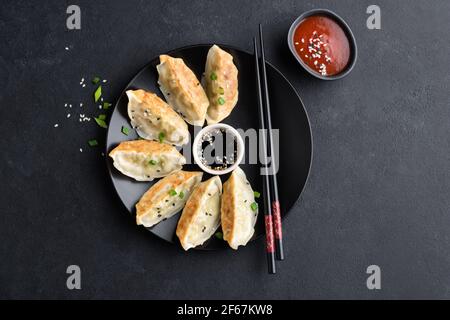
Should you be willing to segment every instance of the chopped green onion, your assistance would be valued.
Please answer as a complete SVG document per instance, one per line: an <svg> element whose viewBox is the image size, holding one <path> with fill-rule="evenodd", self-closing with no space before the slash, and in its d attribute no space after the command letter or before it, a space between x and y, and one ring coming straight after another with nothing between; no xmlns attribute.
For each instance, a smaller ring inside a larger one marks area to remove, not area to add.
<svg viewBox="0 0 450 320"><path fill-rule="evenodd" d="M98 117L94 118L94 119L99 126L103 128L107 128L108 126L104 120L105 119L100 119L100 117Z"/></svg>
<svg viewBox="0 0 450 320"><path fill-rule="evenodd" d="M215 235L215 237L221 240L223 239L223 233L219 231L220 232L216 232Z"/></svg>
<svg viewBox="0 0 450 320"><path fill-rule="evenodd" d="M179 193L179 196L182 200L184 197L184 192L182 191Z"/></svg>
<svg viewBox="0 0 450 320"><path fill-rule="evenodd" d="M128 135L129 133L129 128L128 128L124 126L122 126L121 131L124 135Z"/></svg>
<svg viewBox="0 0 450 320"><path fill-rule="evenodd" d="M88 142L89 146L93 147L98 145L98 141L95 139L90 140Z"/></svg>
<svg viewBox="0 0 450 320"><path fill-rule="evenodd" d="M106 120L106 115L105 114L101 114L97 117L101 120Z"/></svg>
<svg viewBox="0 0 450 320"><path fill-rule="evenodd" d="M158 136L159 142L162 143L163 143L165 136L164 132L160 132Z"/></svg>
<svg viewBox="0 0 450 320"><path fill-rule="evenodd" d="M101 85L95 90L94 95L94 101L97 102L100 98L102 94L102 89Z"/></svg>
<svg viewBox="0 0 450 320"><path fill-rule="evenodd" d="M92 81L93 84L96 84L100 82L100 78L98 77L94 77Z"/></svg>
<svg viewBox="0 0 450 320"><path fill-rule="evenodd" d="M258 191L254 191L254 197L256 198L260 198L260 193Z"/></svg>
<svg viewBox="0 0 450 320"><path fill-rule="evenodd" d="M253 202L250 206L253 211L257 211L258 207L258 204L255 202Z"/></svg>
<svg viewBox="0 0 450 320"><path fill-rule="evenodd" d="M223 87L219 87L218 89L218 93L221 95L225 94L224 93L224 88Z"/></svg>
<svg viewBox="0 0 450 320"><path fill-rule="evenodd" d="M211 72L210 77L211 80L217 80L217 74L215 72Z"/></svg>
<svg viewBox="0 0 450 320"><path fill-rule="evenodd" d="M223 105L225 102L225 100L221 97L219 97L218 100L219 105Z"/></svg>
<svg viewBox="0 0 450 320"><path fill-rule="evenodd" d="M108 110L112 104L108 102L103 102L103 108L104 110Z"/></svg>
<svg viewBox="0 0 450 320"><path fill-rule="evenodd" d="M154 160L152 158L149 162L150 165L155 165L158 163Z"/></svg>
<svg viewBox="0 0 450 320"><path fill-rule="evenodd" d="M177 192L173 189L172 189L169 191L169 195L172 196L178 195L177 194Z"/></svg>

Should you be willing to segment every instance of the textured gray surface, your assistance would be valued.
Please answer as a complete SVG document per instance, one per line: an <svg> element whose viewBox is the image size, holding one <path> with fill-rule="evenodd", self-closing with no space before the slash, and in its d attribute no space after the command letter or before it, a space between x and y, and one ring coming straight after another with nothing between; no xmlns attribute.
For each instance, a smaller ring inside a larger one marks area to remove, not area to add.
<svg viewBox="0 0 450 320"><path fill-rule="evenodd" d="M0 159L0 298L406 298L450 298L450 196L450 117L449 98L450 30L448 1L376 1L382 10L382 31L370 31L365 27L367 1L332 1L79 1L82 11L82 30L69 32L65 27L65 2L52 0L41 6L25 1L4 1L0 8L0 133L2 137ZM106 133L92 123L79 125L77 108L69 120L63 103L83 103L92 113L91 88L81 89L79 79L100 75L110 80L104 93L113 102L126 83L149 59L162 52L189 44L216 42L226 43L251 50L251 36L256 34L258 21L265 24L267 58L279 68L297 88L310 115L314 141L314 156L311 176L303 194L284 226L287 261L279 265L276 277L267 275L262 240L236 252L183 252L177 247L161 241L135 225L114 194L100 151L89 149L85 142L92 137L103 137ZM359 47L359 60L353 72L342 81L320 82L302 72L288 52L285 40L290 23L303 11L321 7L332 9L346 19L354 31ZM79 264L82 270L82 291L67 291L65 269L70 264ZM382 291L367 291L365 268L375 263L382 268Z"/></svg>

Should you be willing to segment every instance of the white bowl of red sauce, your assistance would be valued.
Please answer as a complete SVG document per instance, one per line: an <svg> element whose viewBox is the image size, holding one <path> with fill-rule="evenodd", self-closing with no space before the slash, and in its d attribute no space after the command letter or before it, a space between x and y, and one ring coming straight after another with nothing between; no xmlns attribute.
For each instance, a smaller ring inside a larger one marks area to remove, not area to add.
<svg viewBox="0 0 450 320"><path fill-rule="evenodd" d="M292 24L289 30L288 37L288 44L291 51L294 56L303 68L312 75L323 80L334 80L342 78L351 72L357 60L357 49L355 37L347 23L339 16L330 10L324 9L315 9L304 13L297 18Z"/></svg>

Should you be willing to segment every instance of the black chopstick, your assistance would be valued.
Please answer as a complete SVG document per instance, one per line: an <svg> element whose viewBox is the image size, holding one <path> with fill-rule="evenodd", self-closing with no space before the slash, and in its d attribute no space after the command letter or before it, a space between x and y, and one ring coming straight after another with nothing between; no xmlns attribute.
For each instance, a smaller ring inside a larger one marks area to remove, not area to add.
<svg viewBox="0 0 450 320"><path fill-rule="evenodd" d="M274 233L273 228L271 206L270 188L269 175L264 175L264 179L263 190L265 223L266 239L266 249L268 265L268 270L269 274L276 274L275 257ZM256 38L254 38L254 50L256 74L257 95L258 101L258 107L259 121L260 129L264 131L265 127L262 97L260 73L259 66L259 62ZM267 156L267 147L265 134L262 134L262 142L263 154Z"/></svg>
<svg viewBox="0 0 450 320"><path fill-rule="evenodd" d="M270 104L267 79L265 59L265 54L263 36L262 25L259 23L259 32L261 51L261 65L263 86L264 100L265 105L264 106L266 126L268 134L268 144L271 160L270 166L272 169L269 175L270 192L272 197L272 203L271 205L273 220L276 251L276 256L277 260L284 260L283 240L282 233L282 227L278 189L277 178L275 169L276 167L276 160L274 151L272 131Z"/></svg>

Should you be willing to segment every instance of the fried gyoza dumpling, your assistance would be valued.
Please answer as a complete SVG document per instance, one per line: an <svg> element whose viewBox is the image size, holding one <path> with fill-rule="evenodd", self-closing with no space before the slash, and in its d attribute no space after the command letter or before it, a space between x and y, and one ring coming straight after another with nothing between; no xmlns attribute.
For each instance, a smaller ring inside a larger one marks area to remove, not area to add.
<svg viewBox="0 0 450 320"><path fill-rule="evenodd" d="M228 117L238 101L238 70L233 62L233 57L228 53L216 45L213 45L208 52L205 70L205 79L204 77L206 92L209 99L210 105L207 111L206 117L208 124L212 124L220 122L227 117Z"/></svg>
<svg viewBox="0 0 450 320"><path fill-rule="evenodd" d="M201 172L197 172L177 171L160 180L151 187L142 197L136 205L136 209L137 213L136 218L137 225L143 225L146 227L150 227L158 223L163 220L173 216L177 212L182 209L193 190L201 181L203 173Z"/></svg>
<svg viewBox="0 0 450 320"><path fill-rule="evenodd" d="M160 63L157 67L159 75L158 83L163 94L170 106L182 116L184 120L193 125L199 126L203 126L207 109L209 105L208 98L204 90L199 81L191 69L189 69L181 58L174 58L167 55L160 55Z"/></svg>
<svg viewBox="0 0 450 320"><path fill-rule="evenodd" d="M128 90L126 93L129 99L128 108L128 116L130 117L133 128L135 128L140 137L150 140L157 140L163 137L165 143L169 143L175 145L180 146L189 142L189 133L187 125L181 117L166 103L155 94L147 92L143 90Z"/></svg>
<svg viewBox="0 0 450 320"><path fill-rule="evenodd" d="M255 201L254 192L250 184L247 180L245 173L241 168L237 167L230 176L230 178L224 183L221 206L221 218L223 234L223 239L229 243L230 247L236 250L240 244L245 246L252 237L254 233L254 227L257 219L258 211L258 207Z"/></svg>
<svg viewBox="0 0 450 320"><path fill-rule="evenodd" d="M199 184L194 190L188 200L178 223L176 232L184 251L202 244L212 236L220 225L220 199L222 188L221 180L217 175L210 179Z"/></svg>
<svg viewBox="0 0 450 320"><path fill-rule="evenodd" d="M186 162L186 160L173 146L153 141L143 140L135 140L122 142L108 154L114 160L113 165L122 173L138 181L150 181L154 179L166 176L173 172L181 169Z"/></svg>

